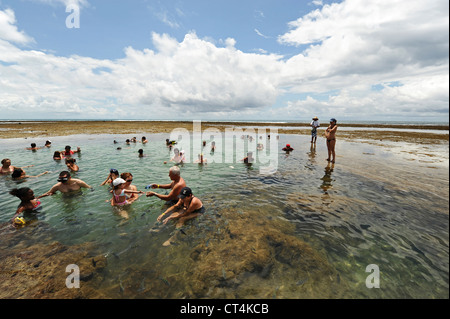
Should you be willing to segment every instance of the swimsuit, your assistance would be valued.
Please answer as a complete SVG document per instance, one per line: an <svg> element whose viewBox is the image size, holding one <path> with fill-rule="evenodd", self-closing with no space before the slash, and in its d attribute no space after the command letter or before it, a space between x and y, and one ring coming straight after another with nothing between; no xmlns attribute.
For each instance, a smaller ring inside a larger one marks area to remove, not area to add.
<svg viewBox="0 0 450 319"><path fill-rule="evenodd" d="M116 205L124 205L128 204L127 198L129 197L125 194L125 192L124 188L121 193L118 195L117 196L114 192L114 194ZM127 197L126 198L123 202L119 202L119 198L123 196Z"/></svg>
<svg viewBox="0 0 450 319"><path fill-rule="evenodd" d="M190 213L191 214L196 214L194 213L203 214L205 211L205 209L203 205L201 205L203 206ZM191 202L190 202L188 207L184 207L185 210L187 211L189 208L192 201L191 199Z"/></svg>

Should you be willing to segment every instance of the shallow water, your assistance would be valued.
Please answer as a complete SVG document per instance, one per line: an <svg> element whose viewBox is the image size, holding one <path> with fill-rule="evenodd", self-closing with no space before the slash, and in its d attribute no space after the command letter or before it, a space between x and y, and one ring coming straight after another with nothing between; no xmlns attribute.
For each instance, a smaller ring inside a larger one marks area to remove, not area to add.
<svg viewBox="0 0 450 319"><path fill-rule="evenodd" d="M249 233L276 227L304 242L325 258L338 275L344 293L335 296L349 298L448 298L449 208L448 145L433 146L386 143L382 146L338 140L336 165L326 162L326 146L321 138L313 150L307 135L281 135L275 150L289 142L295 150L289 155L276 151L277 167L270 175L261 174L259 168L265 165L256 163L250 167L238 162L221 163L222 151L210 155L208 146L203 151L210 164L202 166L189 162L181 166L182 176L208 209L206 214L187 224L185 238L176 246L162 247L162 243L172 235L175 226L169 226L158 233L148 233L149 229L166 207L160 199L142 197L127 209L130 218L126 220L106 202L110 197L107 186L98 186L106 178L110 168L131 172L134 176L133 184L141 191L149 183L169 184L168 171L171 165L162 163L170 159L171 154L164 144L165 134L147 135L150 143L126 145L122 142L131 136L111 135L52 137L53 147L32 152L23 150L34 140L0 140L1 158L10 158L15 166L36 165L25 170L32 176L48 170L50 174L18 183L5 176L0 178L0 224L9 221L20 201L6 192L15 187L31 187L37 196L49 190L65 165L52 160L53 152L67 145L82 147L82 154L74 156L81 170L73 176L83 180L95 188L77 194L52 196L41 199L43 206L35 222L19 230L2 228L2 248L29 245L37 241L56 240L69 246L93 241L99 253L107 255L108 265L103 278L94 284L107 296L115 298L171 298L196 297L280 298L331 297L321 287L320 279L296 278L296 288L309 287L312 291L296 291L276 282L292 282L292 273L276 267L263 270L271 275L255 277L252 272L239 274L234 285L218 285L214 279L204 284L212 289L186 292L192 271L184 267L188 259L196 267L192 253L199 244L212 249L221 243L233 248L233 239L223 239L229 216L226 212L232 211L254 219L244 221ZM366 267L372 263L380 268L380 288L367 289L366 284ZM231 262L223 257L219 277L230 277ZM236 159L242 158L248 149L244 146L236 151ZM4 237L12 232L22 233L27 237ZM144 148L145 158L137 158L138 148ZM182 141L179 146L187 150L190 144ZM288 269L301 267L301 261ZM119 140L121 144L112 144L113 139ZM256 141L247 144L253 148Z"/></svg>

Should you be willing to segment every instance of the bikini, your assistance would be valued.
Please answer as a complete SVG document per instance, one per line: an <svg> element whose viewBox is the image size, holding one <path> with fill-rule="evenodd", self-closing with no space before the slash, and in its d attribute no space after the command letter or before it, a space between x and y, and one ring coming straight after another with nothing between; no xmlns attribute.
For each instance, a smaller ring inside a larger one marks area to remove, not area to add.
<svg viewBox="0 0 450 319"><path fill-rule="evenodd" d="M190 213L193 214L195 213L202 214L206 211L204 210L206 210L204 206L202 205L203 206L199 208L192 212ZM191 202L190 202L188 207L183 206L185 207L183 208L187 211L192 201L191 199Z"/></svg>
<svg viewBox="0 0 450 319"><path fill-rule="evenodd" d="M127 198L128 200L129 196L125 194L125 189L123 189L121 193L118 195L117 195L114 193L116 205L124 205L128 204ZM124 196L126 197L124 201L123 202L119 202L119 198L121 197Z"/></svg>

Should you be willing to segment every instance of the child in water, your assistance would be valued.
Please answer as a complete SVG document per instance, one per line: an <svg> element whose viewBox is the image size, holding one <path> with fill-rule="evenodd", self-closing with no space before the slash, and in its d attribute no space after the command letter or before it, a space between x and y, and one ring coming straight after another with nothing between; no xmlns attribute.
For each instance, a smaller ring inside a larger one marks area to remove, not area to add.
<svg viewBox="0 0 450 319"><path fill-rule="evenodd" d="M126 205L131 203L129 201L128 203L128 198L127 194L142 194L145 192L141 191L134 191L125 189L126 184L125 186L126 181L124 179L120 178L116 178L113 182L113 197L111 201L111 205L114 206L121 206Z"/></svg>

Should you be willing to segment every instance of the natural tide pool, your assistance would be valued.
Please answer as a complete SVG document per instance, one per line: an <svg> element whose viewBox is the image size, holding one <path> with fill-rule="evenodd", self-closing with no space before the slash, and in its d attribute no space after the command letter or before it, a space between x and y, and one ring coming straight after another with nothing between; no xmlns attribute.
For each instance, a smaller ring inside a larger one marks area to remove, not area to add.
<svg viewBox="0 0 450 319"><path fill-rule="evenodd" d="M50 243L57 241L65 245L80 245L90 242L95 253L105 257L108 265L87 283L109 298L448 298L449 208L448 145L410 145L406 143L387 143L376 145L338 140L336 165L326 162L326 147L323 139L319 139L315 149L311 148L309 135L280 135L279 141L272 140L277 166L272 174L261 174L259 163L249 167L238 161L221 163L228 150L218 150L211 155L209 141L203 152L209 163L203 166L193 163L181 165L181 173L187 184L203 202L208 212L188 223L176 244L166 247L161 246L173 233L174 226L170 225L156 234L148 231L165 208L164 202L154 197L141 197L128 209L129 219L124 219L107 201L110 197L108 187L99 185L107 176L111 167L134 175L133 184L141 190L150 183L166 184L170 182L168 175L172 153L165 146L166 134L145 134L150 143L125 145L124 140L133 136L113 135L82 135L51 138L53 147L32 152L24 149L34 142L42 146L46 138L0 140L0 158L10 158L15 166L35 165L25 169L30 176L49 171L46 175L17 182L8 177L0 176L0 250L25 249L36 243ZM47 191L56 183L59 172L66 169L64 163L52 161L53 151L64 149L64 145L80 146L83 152L74 156L81 170L73 175L95 188L70 195L59 194L41 199L43 207L32 224L17 230L7 226L20 201L7 193L14 187L31 187L37 196ZM379 269L380 288L368 288L365 281L371 273L366 271L367 265L376 265ZM234 151L238 160L244 156L248 147L253 148L256 140ZM289 142L295 150L287 156L280 149ZM145 158L138 158L138 148L144 149ZM181 142L178 147L189 148Z"/></svg>

